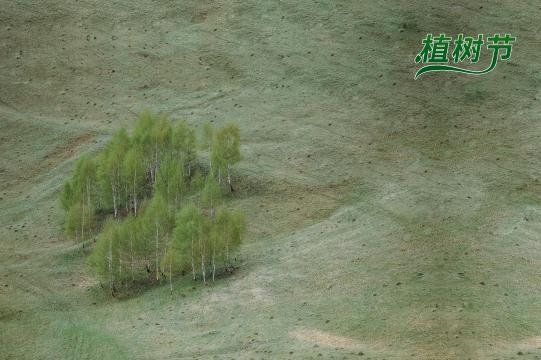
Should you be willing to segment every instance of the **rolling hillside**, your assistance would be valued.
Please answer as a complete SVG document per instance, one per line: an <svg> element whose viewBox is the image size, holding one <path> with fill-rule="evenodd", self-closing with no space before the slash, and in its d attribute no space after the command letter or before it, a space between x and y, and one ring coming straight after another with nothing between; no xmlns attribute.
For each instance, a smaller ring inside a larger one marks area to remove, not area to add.
<svg viewBox="0 0 541 360"><path fill-rule="evenodd" d="M75 0L0 0L0 350L1 359L358 359L533 359L541 357L541 52L541 5L535 1L429 1L267 1ZM113 299L104 294L85 267L85 254L62 234L62 213L56 198L78 155L99 150L117 127L131 127L138 114L146 108L198 126L208 119L218 124L233 120L241 127L243 161L238 165L239 190L234 201L248 216L248 235L239 255L239 271L206 288L185 278L177 280L172 298L167 287L157 286L130 298ZM501 64L491 73L477 78L453 74L428 74L414 81L417 66L413 60L427 32L452 34L511 33L518 37L511 60Z"/></svg>

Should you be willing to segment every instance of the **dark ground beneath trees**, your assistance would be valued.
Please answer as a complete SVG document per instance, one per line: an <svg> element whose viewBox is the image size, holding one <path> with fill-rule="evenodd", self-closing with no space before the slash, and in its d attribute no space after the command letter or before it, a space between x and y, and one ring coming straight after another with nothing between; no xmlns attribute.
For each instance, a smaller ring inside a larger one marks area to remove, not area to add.
<svg viewBox="0 0 541 360"><path fill-rule="evenodd" d="M2 1L0 16L0 312L0 358L12 359L318 358L348 358L395 359L500 359L541 357L541 277L540 136L541 95L539 2L535 1L448 2L350 1L333 2L189 1ZM115 128L132 125L138 112L147 108L191 123L237 121L242 129L244 162L239 163L237 205L249 215L249 233L241 252L238 272L206 289L185 279L177 280L173 298L165 285L119 301L103 295L87 272L81 250L63 237L57 194L78 153L99 150ZM518 37L511 60L484 77L429 74L414 82L414 57L426 32L457 34L509 32Z"/></svg>

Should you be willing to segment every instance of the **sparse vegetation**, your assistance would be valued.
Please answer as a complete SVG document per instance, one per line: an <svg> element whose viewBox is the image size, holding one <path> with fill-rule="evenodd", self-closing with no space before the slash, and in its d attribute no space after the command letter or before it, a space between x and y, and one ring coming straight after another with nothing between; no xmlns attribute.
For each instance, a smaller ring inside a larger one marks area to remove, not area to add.
<svg viewBox="0 0 541 360"><path fill-rule="evenodd" d="M217 271L231 266L231 252L236 250L241 242L246 220L240 211L227 209L225 202L228 193L232 192L231 167L240 160L240 139L238 126L229 124L215 131L206 123L201 136L201 148L208 151L209 167L197 166L197 148L195 131L184 122L173 124L166 118L143 112L136 123L134 133L130 136L125 129L118 130L100 153L93 157L84 154L77 162L73 176L65 184L59 200L65 212L65 233L83 246L92 237L97 241L88 260L90 267L113 294L135 283L160 281L167 278L172 291L172 276L190 271L194 280L200 277L205 284L210 277L214 282ZM227 174L227 189L224 189L223 174ZM100 224L97 214L103 219Z"/></svg>

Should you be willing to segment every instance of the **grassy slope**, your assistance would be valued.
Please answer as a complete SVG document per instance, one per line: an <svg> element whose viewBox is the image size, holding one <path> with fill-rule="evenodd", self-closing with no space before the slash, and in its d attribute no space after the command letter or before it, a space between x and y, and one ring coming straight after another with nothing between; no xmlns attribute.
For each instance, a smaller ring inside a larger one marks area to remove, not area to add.
<svg viewBox="0 0 541 360"><path fill-rule="evenodd" d="M0 285L0 357L53 359L260 358L358 357L359 351L373 359L486 359L541 355L540 254L539 118L541 106L539 62L539 5L534 1L454 2L407 3L396 1L361 2L161 1L2 1L0 42L0 250L2 254ZM56 203L57 191L78 153L99 149L115 127L132 124L135 114L147 107L198 124L204 120L236 120L243 130L245 160L238 169L244 179L236 202L250 215L250 234L243 249L239 273L206 289L182 279L177 282L173 299L162 286L119 302L102 296L86 273L82 252L61 236L61 215ZM482 78L432 74L413 82L413 57L425 32L468 33L511 32L519 38L511 61Z"/></svg>

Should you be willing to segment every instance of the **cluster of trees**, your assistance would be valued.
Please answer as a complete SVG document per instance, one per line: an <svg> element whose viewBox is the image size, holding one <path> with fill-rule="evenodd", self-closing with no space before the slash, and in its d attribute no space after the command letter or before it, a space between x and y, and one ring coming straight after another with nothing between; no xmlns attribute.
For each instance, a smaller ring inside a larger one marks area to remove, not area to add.
<svg viewBox="0 0 541 360"><path fill-rule="evenodd" d="M201 277L204 283L210 278L215 279L217 271L230 265L231 254L239 247L246 226L243 213L225 207L226 195L234 190L231 183L231 167L241 159L239 128L232 123L215 130L206 123L199 141L194 130L184 122L173 124L166 118L144 113L139 117L132 135L124 129L118 130L100 153L93 157L85 155L78 159L73 176L65 184L60 196L60 202L65 212L65 234L84 246L91 239L96 242L88 259L90 266L113 293L141 281L159 281L168 278L172 290L172 276L190 271L194 279ZM197 149L202 148L208 155L207 166L198 158Z"/></svg>

